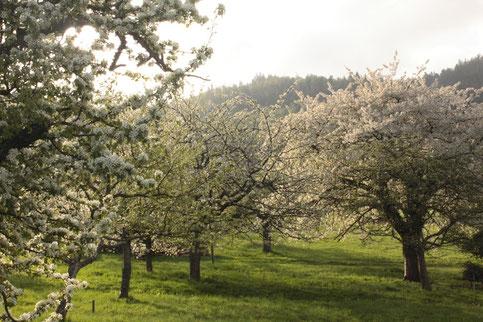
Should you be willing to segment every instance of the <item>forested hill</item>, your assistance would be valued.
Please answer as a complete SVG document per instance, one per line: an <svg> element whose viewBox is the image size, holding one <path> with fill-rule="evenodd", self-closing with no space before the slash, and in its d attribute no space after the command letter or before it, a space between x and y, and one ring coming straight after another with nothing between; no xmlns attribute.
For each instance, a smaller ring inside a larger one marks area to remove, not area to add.
<svg viewBox="0 0 483 322"><path fill-rule="evenodd" d="M255 100L260 106L269 106L275 104L278 100L281 94L285 93L293 83L298 79L294 77L271 76L257 75L250 83L231 86L226 86L209 89L200 95L200 102L203 104L213 105L220 104L228 98L241 94L247 95ZM479 55L469 60L460 61L452 68L443 69L440 73L431 73L426 75L427 83L430 84L437 80L438 84L446 86L455 84L460 82L460 88L479 88L483 87L483 56ZM339 78L309 75L304 78L300 79L295 88L301 91L306 95L310 96L314 96L321 92L328 93L328 82L331 83L334 89L345 88L351 81L350 77ZM293 106L296 108L294 103L297 99L297 95L292 90L284 99L284 103L288 106ZM483 102L483 97L479 97L479 101Z"/></svg>
<svg viewBox="0 0 483 322"><path fill-rule="evenodd" d="M339 78L309 75L302 79L291 77L257 75L250 83L212 88L204 92L200 96L200 101L202 104L215 105L222 103L227 99L241 94L249 96L262 106L270 106L276 104L282 94L287 93L284 97L284 105L291 106L295 106L294 102L298 99L297 94L293 91L286 92L297 80L300 81L296 84L295 88L308 96L314 96L321 92L328 93L328 83L329 81L334 89L341 89L346 87L353 80L349 77Z"/></svg>
<svg viewBox="0 0 483 322"><path fill-rule="evenodd" d="M441 71L439 74L433 73L426 75L428 83L432 83L437 79L439 84L444 86L453 85L459 82L460 84L460 88L479 88L483 87L483 55L479 55L469 60L460 61L452 68L448 68Z"/></svg>

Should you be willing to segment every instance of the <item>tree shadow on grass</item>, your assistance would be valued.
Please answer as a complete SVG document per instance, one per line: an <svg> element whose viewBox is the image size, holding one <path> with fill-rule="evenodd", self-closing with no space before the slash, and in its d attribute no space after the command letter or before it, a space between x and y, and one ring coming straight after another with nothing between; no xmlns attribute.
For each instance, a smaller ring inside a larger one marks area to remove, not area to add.
<svg viewBox="0 0 483 322"><path fill-rule="evenodd" d="M417 316L416 312L426 319L432 314L434 320L442 320L452 317L459 317L463 320L475 320L475 312L464 312L456 307L448 307L448 303L440 300L440 294L422 293L418 290L411 290L415 293L413 298L403 298L399 293L397 286L390 288L385 284L378 286L362 281L352 280L348 283L340 283L337 277L316 283L308 283L294 284L289 280L267 280L260 276L246 278L218 279L210 276L199 282L185 281L185 285L172 290L164 288L162 293L175 295L186 300L196 296L201 296L203 303L197 305L206 306L216 305L237 306L242 299L246 305L251 306L256 311L260 302L270 302L280 310L293 315L296 308L311 306L321 306L338 311L350 310L352 317L361 320L380 320L386 318L392 314L408 314L403 319L414 320L425 320ZM159 305L148 300L133 299L130 304ZM170 310L182 312L182 308L171 308ZM292 303L292 305L283 305L280 309L280 303ZM166 309L166 305L160 305L157 309ZM216 315L205 318L216 319ZM220 304L220 298L224 299Z"/></svg>
<svg viewBox="0 0 483 322"><path fill-rule="evenodd" d="M243 252L246 256L219 256L215 266L211 265L209 256L202 259L202 282L188 281L188 257L160 257L155 260L155 273L139 272L132 280L133 285L137 280L144 285L135 286L131 291L132 298L127 305L147 305L158 311L163 311L181 315L187 312L185 307L169 306L138 295L161 293L177 299L182 303L196 303L197 307L222 306L218 311L223 311L223 306L231 307L229 311L235 310L238 306L243 305L255 313L260 307L260 303L270 303L282 312L280 316L293 316L302 308L319 306L339 312L349 312L355 320L386 320L392 315L408 320L477 320L478 315L475 311L465 312L457 306L466 300L439 292L423 293L415 283L412 288L402 283L402 258L397 259L383 253L357 252L337 248L303 249L290 246L278 246L273 254L260 254L253 249ZM202 310L210 313L204 313L199 319L230 319L232 318L209 310ZM258 312L253 316L269 319L269 315ZM142 266L142 262L137 262L138 271ZM450 300L441 300L448 296Z"/></svg>
<svg viewBox="0 0 483 322"><path fill-rule="evenodd" d="M341 275L350 275L380 278L403 278L403 265L402 256L399 258L387 258L389 257L376 254L359 253L351 252L341 249L329 248L331 249L302 249L285 245L280 247L273 253L282 258L287 258L293 262L318 267L325 267L325 271L334 272Z"/></svg>

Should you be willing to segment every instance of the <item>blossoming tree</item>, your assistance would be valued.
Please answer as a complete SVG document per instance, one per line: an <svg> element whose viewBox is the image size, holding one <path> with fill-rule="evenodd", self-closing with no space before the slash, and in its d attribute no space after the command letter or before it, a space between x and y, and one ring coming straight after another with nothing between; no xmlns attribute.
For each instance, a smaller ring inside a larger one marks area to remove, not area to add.
<svg viewBox="0 0 483 322"><path fill-rule="evenodd" d="M287 121L299 130L300 154L306 165L311 167L318 178L318 193L322 202L331 212L339 224L341 236L351 231L361 231L371 235L390 235L402 243L405 266L404 279L421 282L423 289L431 289L426 267L425 252L446 242L451 232L482 215L483 106L474 102L475 90L458 90L454 87L427 86L420 74L414 77L396 77L397 60L388 67L371 72L365 77L353 76L355 80L351 87L324 95L323 100L304 98L306 111L291 116Z"/></svg>
<svg viewBox="0 0 483 322"><path fill-rule="evenodd" d="M234 111L235 105L228 102L211 110L192 102L178 102L173 108L173 120L180 125L176 136L185 138L179 145L187 157L184 169L178 178L178 189L182 189L171 208L174 213L180 213L177 230L177 235L182 235L190 248L190 279L200 280L200 263L202 252L202 246L210 243L217 236L233 232L240 221L234 214L234 207L243 201L246 196L253 190L256 183L255 177L264 170L264 164L253 158L254 150L260 148L262 144L257 130L263 125L257 117L261 115L255 110L238 112Z"/></svg>
<svg viewBox="0 0 483 322"><path fill-rule="evenodd" d="M5 312L2 317L12 320L29 320L37 317L72 296L72 290L82 285L67 275L57 274L47 258L56 257L73 245L82 245L79 254L90 255L94 249L96 234L104 229L94 228L110 210L104 208L114 193L105 188L114 188L128 179L142 183L148 178L140 178L134 166L125 160L121 146L126 143L142 142L149 131L149 124L160 116L164 103L180 86L184 77L191 73L211 55L211 48L204 46L191 52L192 58L184 68L176 67L176 59L180 54L179 45L173 41L160 39L156 32L160 23L203 24L208 20L196 10L196 0L186 1L118 1L75 0L17 1L6 0L0 3L0 256L0 294ZM33 311L15 319L8 309L22 292L8 281L10 276L18 272L38 273L65 280L67 286L60 292L50 294L47 300L38 303ZM144 94L132 96L109 95L111 88L103 83L107 79L113 81L121 74L136 79L141 76L123 66L154 65L157 86ZM79 47L75 38L84 27L89 27L95 40L89 46ZM50 315L53 320L65 317L63 312ZM93 193L100 185L105 190Z"/></svg>
<svg viewBox="0 0 483 322"><path fill-rule="evenodd" d="M200 280L200 261L203 247L210 245L221 236L247 230L248 216L252 219L255 208L251 205L263 188L268 189L274 186L272 177L283 167L281 160L285 145L285 134L280 121L276 126L264 110L248 101L238 98L212 108L206 108L193 102L180 100L171 106L158 133L164 147L153 150L149 161L161 174L158 189L150 203L152 215L160 214L164 219L160 222L163 227L165 222L176 223L169 230L171 235L181 238L190 250L190 279ZM169 155L169 159L177 159L176 166L162 169L158 165L166 157L158 151L166 151ZM137 222L150 221L149 217L144 216Z"/></svg>

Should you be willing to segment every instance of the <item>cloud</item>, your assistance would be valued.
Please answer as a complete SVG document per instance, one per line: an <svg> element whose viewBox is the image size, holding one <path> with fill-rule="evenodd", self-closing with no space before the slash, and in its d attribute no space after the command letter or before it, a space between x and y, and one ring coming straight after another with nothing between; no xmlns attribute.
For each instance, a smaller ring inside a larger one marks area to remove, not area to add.
<svg viewBox="0 0 483 322"><path fill-rule="evenodd" d="M276 0L224 0L227 14L218 25L213 45L215 52L212 60L201 71L210 75L215 85L247 82L258 73L295 76L310 74L342 76L346 74L345 65L355 71L364 72L366 67L375 68L391 60L396 49L400 54L401 67L411 72L430 58L428 69L436 71L452 66L460 59L475 57L483 48L483 0L442 1L438 0L364 0L317 1L313 0L286 1ZM216 7L217 0L207 0L204 5Z"/></svg>

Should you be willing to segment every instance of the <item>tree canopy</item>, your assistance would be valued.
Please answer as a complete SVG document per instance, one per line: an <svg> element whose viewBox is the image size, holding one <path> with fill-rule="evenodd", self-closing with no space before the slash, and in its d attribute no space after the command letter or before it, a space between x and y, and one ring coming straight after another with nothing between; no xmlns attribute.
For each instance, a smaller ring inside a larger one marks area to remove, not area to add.
<svg viewBox="0 0 483 322"><path fill-rule="evenodd" d="M389 234L402 242L406 259L406 274L417 272L406 278L420 280L424 288L430 289L424 259L424 252L447 241L450 232L481 218L482 206L483 110L483 106L473 100L481 90L458 90L456 86L444 87L426 84L423 76L396 78L397 62L393 62L385 74L383 69L374 71L363 77L354 76L355 82L345 90L332 91L322 102L316 98L304 98L306 112L290 115L287 121L300 132L301 157L318 177L320 200L336 216L341 228L341 236L349 231L361 231L371 234Z"/></svg>
<svg viewBox="0 0 483 322"><path fill-rule="evenodd" d="M54 271L48 260L71 247L71 240L77 240L84 245L93 245L93 234L103 230L93 228L117 211L108 204L126 179L141 185L149 179L139 176L135 166L127 160L122 144L141 145L149 133L149 125L161 116L165 104L182 84L183 77L191 73L212 54L211 48L204 46L191 51L191 59L186 66L178 66L176 61L182 50L174 40L159 38L158 28L162 22L190 25L207 23L208 18L200 14L196 8L197 1L143 1L140 5L133 1L53 1L1 1L0 6L0 236L2 262L0 266L0 292L8 315L7 305L14 305L21 291L8 282L9 276L19 271L45 274L51 277L63 279L67 284L61 292L51 294L47 300L39 303L32 312L21 315L20 320L33 319L52 307L60 298L69 298L75 288L83 285ZM119 95L110 83L121 74L136 79L141 77L124 66L139 66L153 65L155 87L144 93L133 95ZM91 28L93 43L87 47L80 47L76 41L77 34L87 27ZM52 313L51 319L60 319L58 314ZM96 248L88 246L87 254Z"/></svg>

